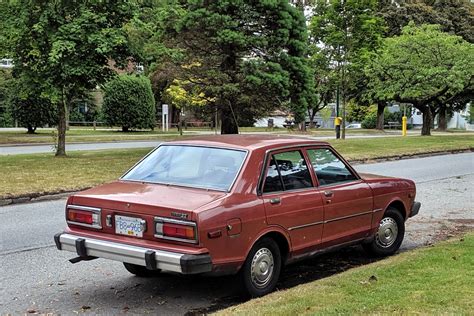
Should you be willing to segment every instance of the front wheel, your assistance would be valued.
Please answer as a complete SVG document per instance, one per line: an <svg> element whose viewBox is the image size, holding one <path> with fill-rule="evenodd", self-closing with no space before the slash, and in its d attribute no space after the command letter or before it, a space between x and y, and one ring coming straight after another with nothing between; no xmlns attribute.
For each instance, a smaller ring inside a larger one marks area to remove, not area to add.
<svg viewBox="0 0 474 316"><path fill-rule="evenodd" d="M374 237L373 241L367 244L363 244L364 249L369 253L376 256L386 256L394 254L398 250L402 243L405 231L405 222L403 217L400 212L395 208L390 207L387 210L379 224L379 228Z"/></svg>
<svg viewBox="0 0 474 316"><path fill-rule="evenodd" d="M271 292L276 286L280 273L282 263L280 249L274 240L270 238L263 238L254 245L249 254L240 273L245 288L248 294L252 297L257 297L265 295Z"/></svg>
<svg viewBox="0 0 474 316"><path fill-rule="evenodd" d="M126 270L131 273L139 277L152 277L157 276L159 275L161 270L150 270L143 266L127 263L123 263Z"/></svg>

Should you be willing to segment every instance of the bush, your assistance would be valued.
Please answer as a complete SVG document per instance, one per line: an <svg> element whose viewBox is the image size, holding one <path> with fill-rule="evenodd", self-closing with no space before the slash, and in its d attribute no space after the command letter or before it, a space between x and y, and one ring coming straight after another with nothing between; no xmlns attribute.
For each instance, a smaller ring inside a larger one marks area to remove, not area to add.
<svg viewBox="0 0 474 316"><path fill-rule="evenodd" d="M4 110L0 108L0 127L12 127L14 122L10 112L6 110Z"/></svg>
<svg viewBox="0 0 474 316"><path fill-rule="evenodd" d="M22 79L15 79L8 100L8 105L10 109L12 117L17 120L20 126L27 128L28 133L34 133L38 127L42 127L46 125L55 125L58 120L56 107L49 99L42 96L42 91L34 84L24 78Z"/></svg>
<svg viewBox="0 0 474 316"><path fill-rule="evenodd" d="M361 124L361 127L365 129L372 129L376 128L377 116L377 106L370 106L368 110L366 115Z"/></svg>
<svg viewBox="0 0 474 316"><path fill-rule="evenodd" d="M153 129L155 125L155 103L149 79L143 76L127 75L121 75L109 81L105 86L102 112L105 123L110 126L121 126L124 132L134 129L144 129L148 128Z"/></svg>
<svg viewBox="0 0 474 316"><path fill-rule="evenodd" d="M360 105L354 102L355 101L351 101L347 103L346 114L346 121L349 122L359 122L363 121L370 111L371 107L364 105Z"/></svg>

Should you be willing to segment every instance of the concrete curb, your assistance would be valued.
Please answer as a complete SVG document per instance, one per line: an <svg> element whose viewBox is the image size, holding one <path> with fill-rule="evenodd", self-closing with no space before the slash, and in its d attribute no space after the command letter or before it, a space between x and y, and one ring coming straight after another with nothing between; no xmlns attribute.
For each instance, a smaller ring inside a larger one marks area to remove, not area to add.
<svg viewBox="0 0 474 316"><path fill-rule="evenodd" d="M405 159L410 159L430 157L444 155L454 154L467 153L474 152L474 147L470 147L472 148L464 149L447 150L441 151L426 152L422 153L408 154L389 156L380 157L357 160L357 159L348 160L351 164L355 165L360 164L367 164L381 162L395 161Z"/></svg>
<svg viewBox="0 0 474 316"><path fill-rule="evenodd" d="M13 204L45 201L61 199L67 197L72 194L84 190L91 188L89 187L85 187L83 188L69 191L63 190L52 192L35 193L27 195L21 195L0 199L0 207ZM440 151L433 152L412 154L389 156L358 160L356 159L348 161L353 165L374 163L379 162L395 161L405 159L409 159L420 158L444 155L466 153L474 152L474 147L467 149Z"/></svg>
<svg viewBox="0 0 474 316"><path fill-rule="evenodd" d="M76 190L72 190L70 191L64 190L53 192L34 193L29 195L21 195L9 197L8 198L0 199L0 207L15 204L26 203L46 201L62 199L67 197L76 192L78 192L87 189L91 187L86 187Z"/></svg>

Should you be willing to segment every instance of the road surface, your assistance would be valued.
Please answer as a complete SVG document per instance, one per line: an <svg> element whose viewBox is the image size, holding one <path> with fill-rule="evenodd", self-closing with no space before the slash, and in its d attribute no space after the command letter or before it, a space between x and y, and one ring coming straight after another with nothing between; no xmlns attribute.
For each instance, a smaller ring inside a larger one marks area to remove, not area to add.
<svg viewBox="0 0 474 316"><path fill-rule="evenodd" d="M74 254L57 251L51 237L64 227L64 200L59 200L0 207L0 313L23 314L27 312L72 314L76 312L118 314L126 312L136 314L170 314L174 315L206 313L238 303L244 299L240 294L235 277L206 278L202 277L184 277L176 275L165 275L150 279L139 278L128 274L120 263L101 259L72 265L68 261ZM418 195L416 199L422 203L420 215L407 221L407 234L402 248L407 249L428 244L459 229L474 229L474 199L472 187L474 180L474 153L459 154L355 166L360 171L412 178L417 183ZM278 288L283 289L340 272L352 267L371 262L359 247L353 247L334 253L318 257L287 267L281 277Z"/></svg>

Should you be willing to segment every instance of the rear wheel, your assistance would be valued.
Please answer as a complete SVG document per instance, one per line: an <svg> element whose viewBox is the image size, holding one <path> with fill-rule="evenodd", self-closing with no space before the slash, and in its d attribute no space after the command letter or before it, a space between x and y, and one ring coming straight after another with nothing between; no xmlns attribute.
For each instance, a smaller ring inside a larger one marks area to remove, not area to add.
<svg viewBox="0 0 474 316"><path fill-rule="evenodd" d="M375 235L373 241L367 244L363 244L364 249L371 254L377 256L386 256L391 255L397 251L401 245L404 237L405 229L405 222L403 217L398 209L391 207L389 207L383 217L379 224L378 230Z"/></svg>
<svg viewBox="0 0 474 316"><path fill-rule="evenodd" d="M139 277L152 277L157 276L160 274L161 270L150 270L143 266L127 263L123 263L127 271Z"/></svg>
<svg viewBox="0 0 474 316"><path fill-rule="evenodd" d="M240 273L244 287L248 294L253 297L257 297L265 295L271 292L275 287L279 277L282 263L280 249L274 240L270 238L263 238L254 245L249 254Z"/></svg>

